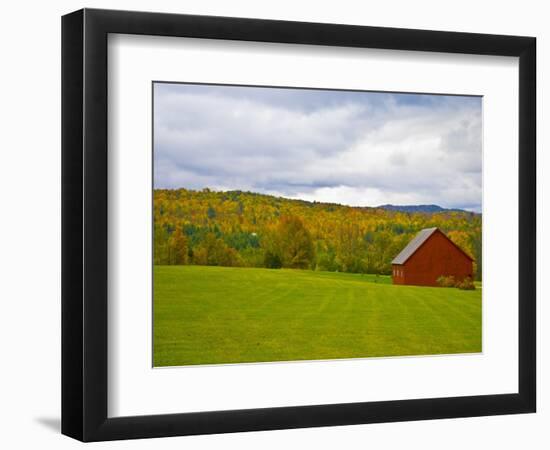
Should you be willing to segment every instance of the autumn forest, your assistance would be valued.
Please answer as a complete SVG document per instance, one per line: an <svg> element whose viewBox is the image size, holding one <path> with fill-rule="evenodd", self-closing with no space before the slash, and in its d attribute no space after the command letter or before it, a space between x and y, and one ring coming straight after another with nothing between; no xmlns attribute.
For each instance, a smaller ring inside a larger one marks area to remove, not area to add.
<svg viewBox="0 0 550 450"><path fill-rule="evenodd" d="M242 191L219 192L206 188L200 191L183 189L154 189L154 265L201 265L242 267L289 268L335 272L391 274L391 261L420 229L437 226L476 260L474 267L476 279L481 280L482 215L465 211L410 212L366 207L353 207L335 204L295 200Z"/></svg>

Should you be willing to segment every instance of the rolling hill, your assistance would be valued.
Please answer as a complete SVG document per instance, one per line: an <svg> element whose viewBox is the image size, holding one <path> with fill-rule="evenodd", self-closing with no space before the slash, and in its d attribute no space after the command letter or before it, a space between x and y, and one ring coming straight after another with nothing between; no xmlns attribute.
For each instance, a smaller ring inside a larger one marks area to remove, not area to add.
<svg viewBox="0 0 550 450"><path fill-rule="evenodd" d="M363 207L290 199L251 192L235 191L216 191L207 188L200 190L178 189L158 189L154 191L154 262L160 265L197 265L312 269L321 271L390 274L391 261L422 228L438 227L477 261L476 278L481 279L481 251L482 219L480 214L465 211L444 209L435 205Z"/></svg>
<svg viewBox="0 0 550 450"><path fill-rule="evenodd" d="M462 209L450 208L444 208L438 205L430 204L432 205L398 205L387 204L376 207L378 208L390 211L396 211L412 213L417 213L417 212L430 214L435 213L447 212L451 212L470 213L470 212Z"/></svg>

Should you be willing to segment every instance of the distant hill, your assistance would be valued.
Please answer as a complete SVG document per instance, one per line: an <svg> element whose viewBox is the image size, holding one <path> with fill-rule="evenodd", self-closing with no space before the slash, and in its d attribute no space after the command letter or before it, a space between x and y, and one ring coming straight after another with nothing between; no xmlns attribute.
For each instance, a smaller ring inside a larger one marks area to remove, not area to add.
<svg viewBox="0 0 550 450"><path fill-rule="evenodd" d="M378 208L390 211L394 211L414 213L429 213L452 212L470 212L461 209L451 208L444 208L438 205L433 204L431 205L398 205L387 204L378 206Z"/></svg>

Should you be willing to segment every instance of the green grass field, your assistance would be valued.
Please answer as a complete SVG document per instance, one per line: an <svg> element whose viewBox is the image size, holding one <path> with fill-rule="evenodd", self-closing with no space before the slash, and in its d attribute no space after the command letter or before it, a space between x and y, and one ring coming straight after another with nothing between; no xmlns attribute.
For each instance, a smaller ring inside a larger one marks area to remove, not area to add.
<svg viewBox="0 0 550 450"><path fill-rule="evenodd" d="M161 366L347 358L410 355L469 353L481 351L481 290L463 291L453 288L393 286L389 277L312 271L194 266L155 266L154 271L154 366Z"/></svg>

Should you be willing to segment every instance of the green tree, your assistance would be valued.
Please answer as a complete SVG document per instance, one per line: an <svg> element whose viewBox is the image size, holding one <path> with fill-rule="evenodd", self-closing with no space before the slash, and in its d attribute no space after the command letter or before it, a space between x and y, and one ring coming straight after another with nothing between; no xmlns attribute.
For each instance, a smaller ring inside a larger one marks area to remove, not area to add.
<svg viewBox="0 0 550 450"><path fill-rule="evenodd" d="M281 259L283 267L305 269L311 267L315 260L315 251L311 235L299 218L294 216L281 216L277 229L276 241L277 253Z"/></svg>
<svg viewBox="0 0 550 450"><path fill-rule="evenodd" d="M340 224L338 232L338 260L342 266L342 270L346 272L360 273L366 271L365 265L363 259L365 247L366 244L363 238L364 235L361 231L360 227L355 223L345 221Z"/></svg>
<svg viewBox="0 0 550 450"><path fill-rule="evenodd" d="M267 250L264 255L264 267L268 268L277 269L282 267L282 260L280 255L270 250Z"/></svg>
<svg viewBox="0 0 550 450"><path fill-rule="evenodd" d="M209 206L207 210L207 217L210 219L215 219L217 214L215 209L211 206Z"/></svg>
<svg viewBox="0 0 550 450"><path fill-rule="evenodd" d="M188 263L188 243L186 235L182 231L179 226L171 236L168 242L168 251L169 255L168 259L168 263L172 265L184 265Z"/></svg>
<svg viewBox="0 0 550 450"><path fill-rule="evenodd" d="M193 263L200 265L223 266L236 266L240 265L240 258L236 250L226 245L222 239L216 237L215 233L209 232L201 243L193 252Z"/></svg>
<svg viewBox="0 0 550 450"><path fill-rule="evenodd" d="M155 223L154 228L154 264L157 265L168 264L168 241L169 237L167 231L164 226L158 223Z"/></svg>
<svg viewBox="0 0 550 450"><path fill-rule="evenodd" d="M472 244L475 261L474 266L474 272L475 280L480 281L482 280L482 236L480 231L471 234L471 244Z"/></svg>

